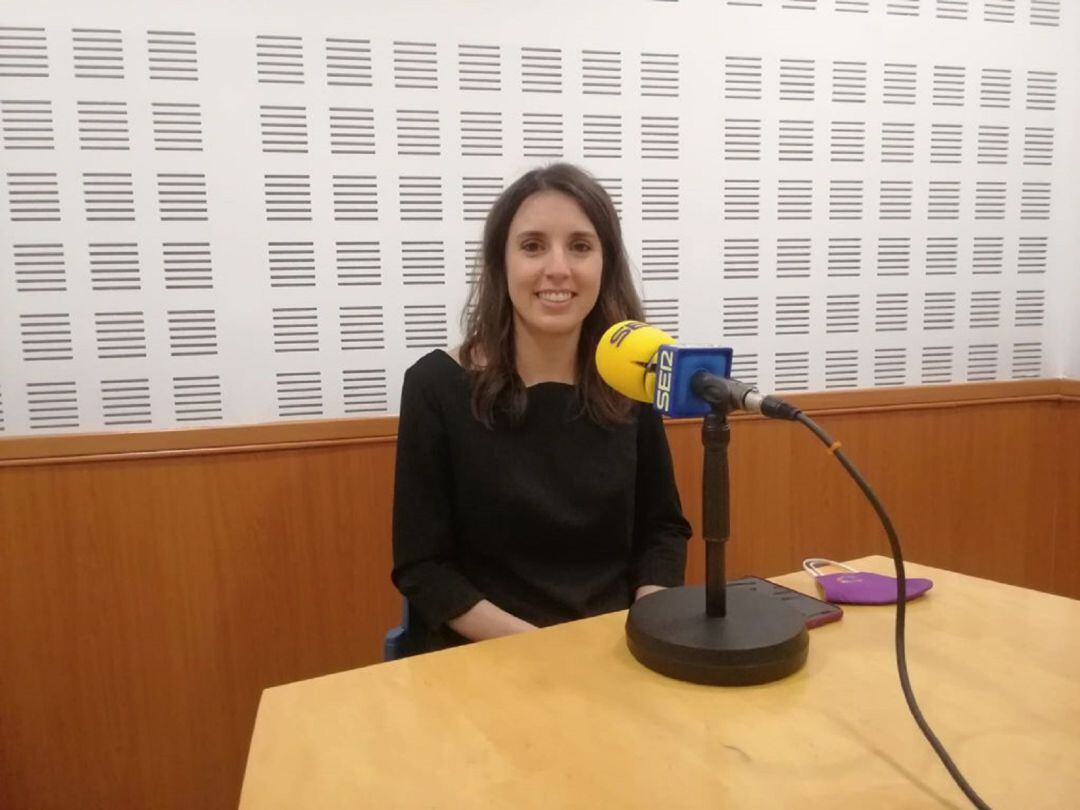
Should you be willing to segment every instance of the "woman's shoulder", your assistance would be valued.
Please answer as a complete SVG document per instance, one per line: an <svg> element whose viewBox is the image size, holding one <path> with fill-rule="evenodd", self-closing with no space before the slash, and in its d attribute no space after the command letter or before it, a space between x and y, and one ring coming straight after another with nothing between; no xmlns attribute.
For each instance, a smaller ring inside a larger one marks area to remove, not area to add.
<svg viewBox="0 0 1080 810"><path fill-rule="evenodd" d="M436 349L423 356L407 369L405 376L409 383L423 389L441 386L453 381L459 381L463 379L466 372L459 364L456 358L456 350Z"/></svg>

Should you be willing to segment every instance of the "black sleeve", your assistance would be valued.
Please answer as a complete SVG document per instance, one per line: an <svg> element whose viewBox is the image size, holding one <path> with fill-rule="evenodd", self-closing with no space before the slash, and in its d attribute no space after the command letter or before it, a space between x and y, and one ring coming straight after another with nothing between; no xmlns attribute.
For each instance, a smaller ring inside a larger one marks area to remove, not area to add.
<svg viewBox="0 0 1080 810"><path fill-rule="evenodd" d="M393 515L393 582L426 625L434 631L485 598L466 578L454 563L452 467L444 417L431 384L426 385L421 371L414 367L406 372L403 384L398 430Z"/></svg>
<svg viewBox="0 0 1080 810"><path fill-rule="evenodd" d="M675 483L671 456L661 418L650 406L642 406L639 418L633 554L630 575L632 590L644 585L681 586L685 580L686 544L693 531L684 516Z"/></svg>

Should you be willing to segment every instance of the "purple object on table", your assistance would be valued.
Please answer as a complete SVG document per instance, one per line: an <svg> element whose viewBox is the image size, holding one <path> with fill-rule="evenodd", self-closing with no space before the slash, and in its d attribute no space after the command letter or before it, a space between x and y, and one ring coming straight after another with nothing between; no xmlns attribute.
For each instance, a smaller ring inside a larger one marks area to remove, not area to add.
<svg viewBox="0 0 1080 810"><path fill-rule="evenodd" d="M861 572L843 564L820 558L812 558L804 561L803 568L814 577L823 590L825 600L834 603L875 605L894 604L897 600L897 580L893 577L867 572ZM905 582L906 601L910 601L928 591L934 585L930 579L908 577ZM845 569L842 573L823 574L817 569L824 566L833 566Z"/></svg>

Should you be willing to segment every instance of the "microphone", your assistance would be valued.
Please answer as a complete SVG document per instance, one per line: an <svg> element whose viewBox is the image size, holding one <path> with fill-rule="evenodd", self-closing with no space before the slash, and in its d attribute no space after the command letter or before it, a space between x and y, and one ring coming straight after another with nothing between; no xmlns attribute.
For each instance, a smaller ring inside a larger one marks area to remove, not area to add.
<svg viewBox="0 0 1080 810"><path fill-rule="evenodd" d="M727 410L744 410L759 413L767 417L791 420L798 419L799 409L774 396L761 394L748 384L730 378L732 352L731 348L706 346L680 346L662 330L638 321L627 320L612 325L599 341L596 352L597 369L602 379L613 388L631 399L650 403L665 416L679 418L702 416L710 411L714 405L726 406Z"/></svg>

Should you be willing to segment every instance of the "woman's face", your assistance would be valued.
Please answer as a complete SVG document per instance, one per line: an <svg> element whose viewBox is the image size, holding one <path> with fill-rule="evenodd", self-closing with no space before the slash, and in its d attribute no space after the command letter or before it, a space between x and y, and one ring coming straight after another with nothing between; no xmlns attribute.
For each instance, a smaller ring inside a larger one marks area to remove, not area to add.
<svg viewBox="0 0 1080 810"><path fill-rule="evenodd" d="M590 220L575 199L559 191L548 190L532 194L521 204L511 222L505 252L508 288L515 315L515 328L528 330L540 336L564 336L578 333L584 320L594 307L599 293L604 259L599 238Z"/></svg>

